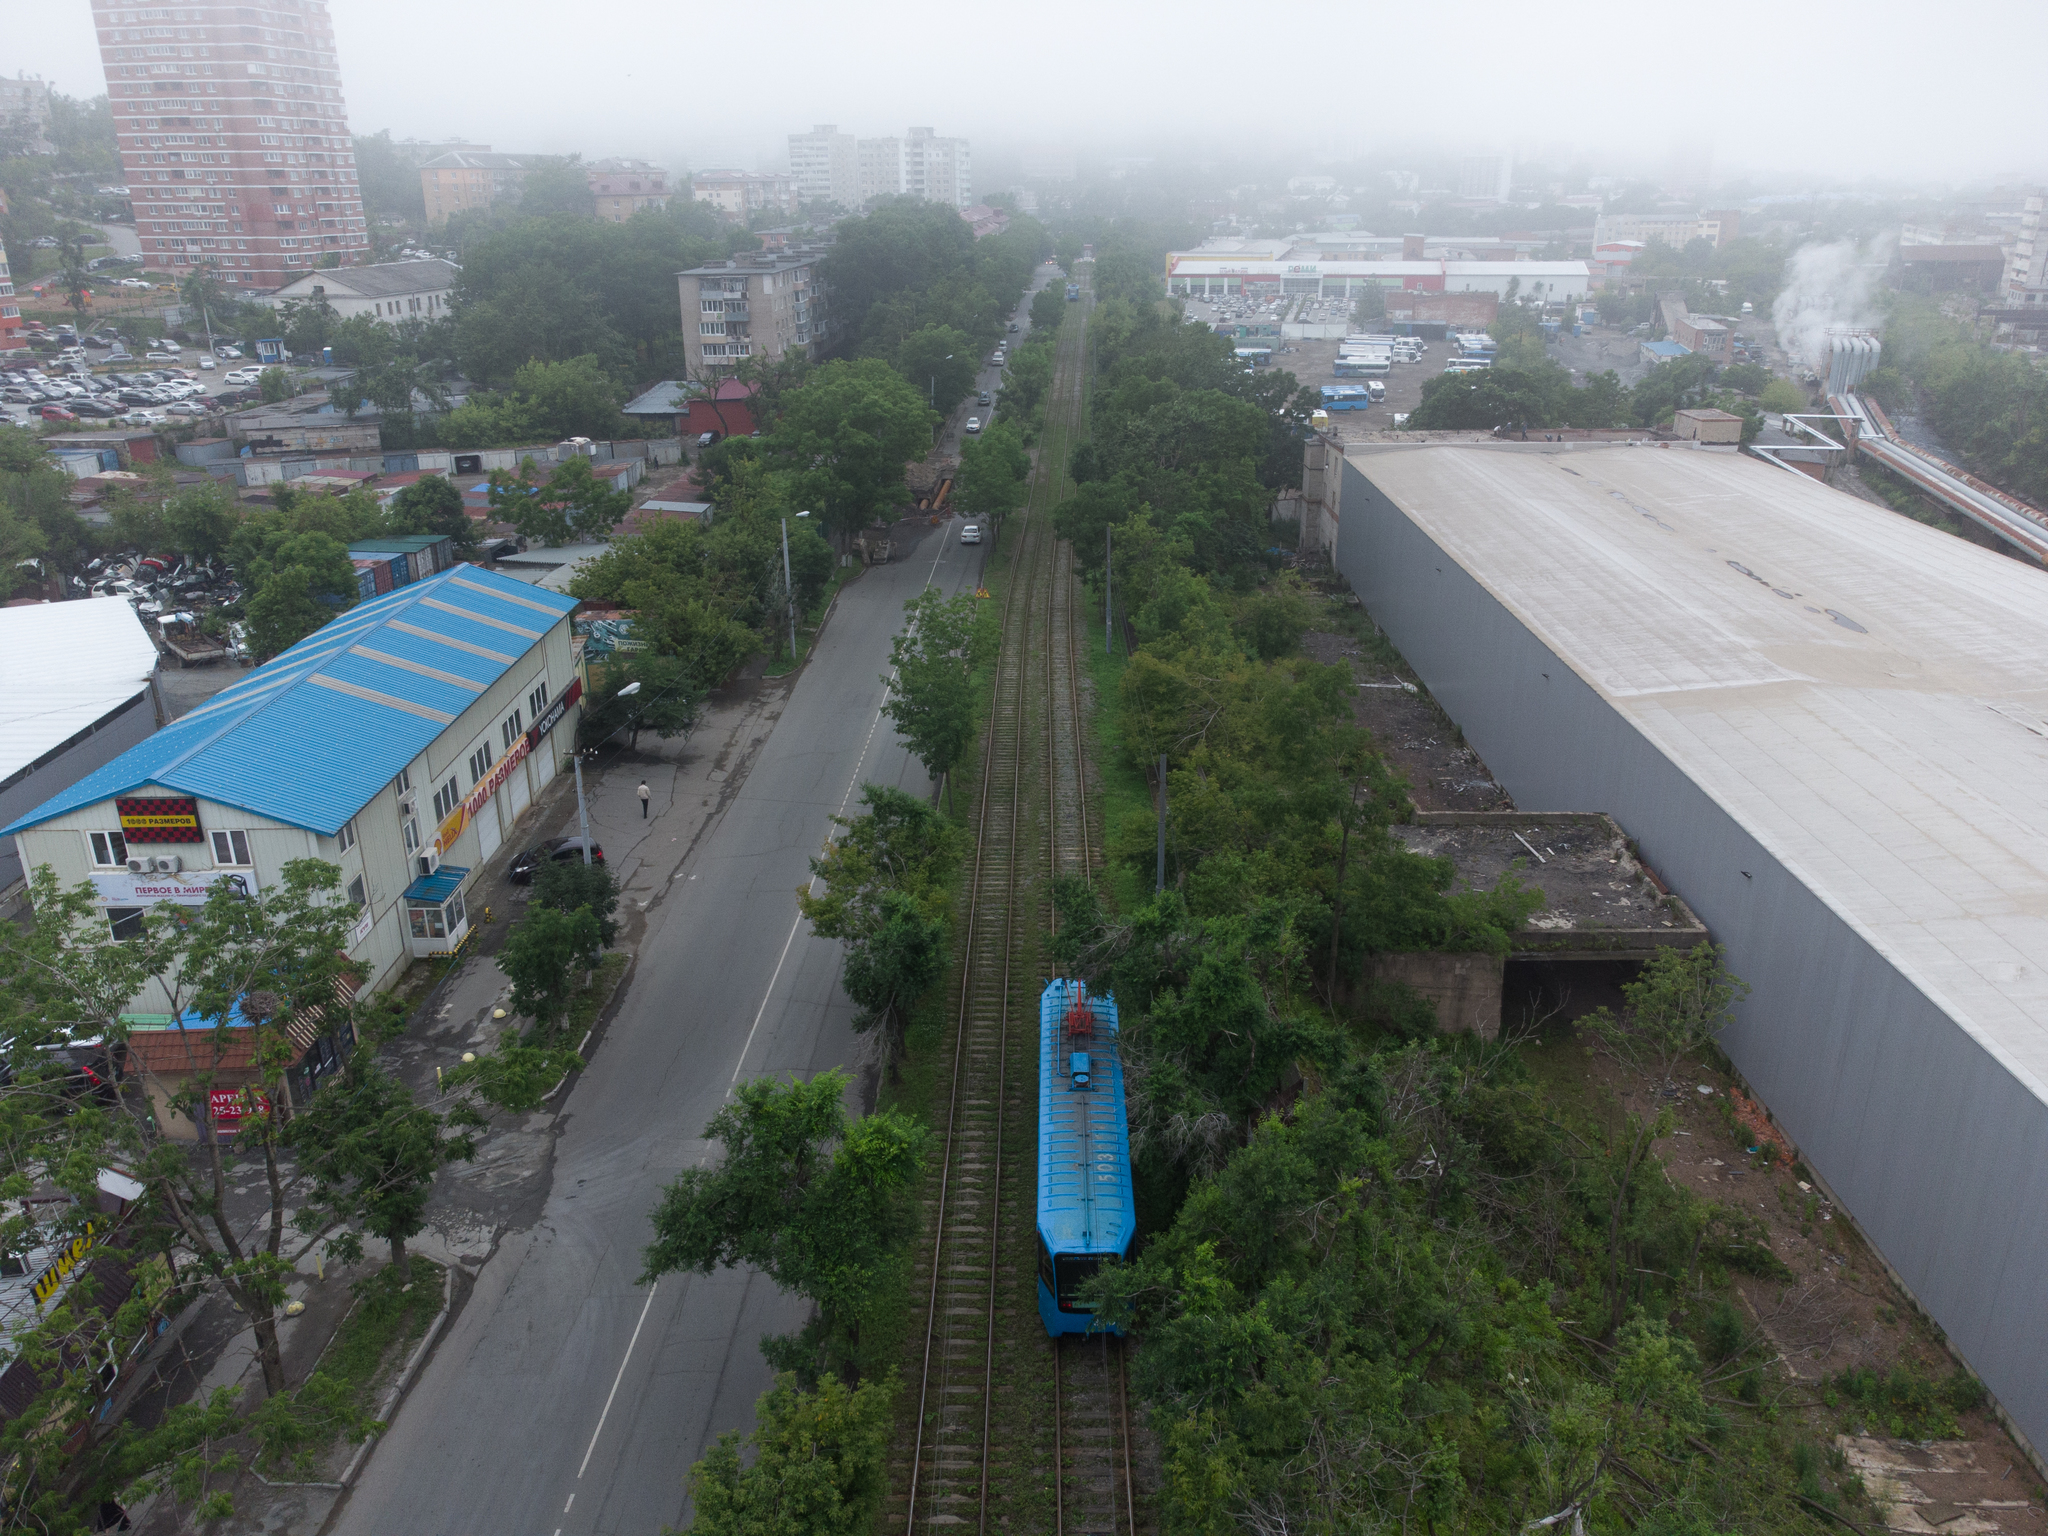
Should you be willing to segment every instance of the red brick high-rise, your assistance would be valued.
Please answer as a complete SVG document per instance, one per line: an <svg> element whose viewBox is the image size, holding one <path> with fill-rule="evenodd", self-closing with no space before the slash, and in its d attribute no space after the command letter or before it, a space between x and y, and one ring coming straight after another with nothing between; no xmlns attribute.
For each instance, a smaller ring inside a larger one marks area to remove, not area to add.
<svg viewBox="0 0 2048 1536"><path fill-rule="evenodd" d="M265 0L255 5L134 5L115 0L91 0L127 184L147 266L177 276L203 264L224 283L254 293L275 289L318 266L325 255L347 266L368 259L369 242L326 0Z"/></svg>

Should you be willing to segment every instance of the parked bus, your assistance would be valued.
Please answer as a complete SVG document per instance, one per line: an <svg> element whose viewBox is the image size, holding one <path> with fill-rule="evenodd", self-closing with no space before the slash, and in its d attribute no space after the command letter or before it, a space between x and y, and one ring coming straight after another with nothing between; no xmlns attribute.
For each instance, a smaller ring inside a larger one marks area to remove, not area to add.
<svg viewBox="0 0 2048 1536"><path fill-rule="evenodd" d="M1367 409L1373 402L1369 386L1354 384L1324 385L1320 387L1322 407L1326 411L1347 411Z"/></svg>
<svg viewBox="0 0 2048 1536"><path fill-rule="evenodd" d="M1234 355L1241 364L1251 368L1261 368L1271 363L1272 349L1264 347L1239 347L1234 350Z"/></svg>
<svg viewBox="0 0 2048 1536"><path fill-rule="evenodd" d="M1491 370L1493 360L1483 357L1467 356L1450 359L1443 370L1445 374L1478 372Z"/></svg>

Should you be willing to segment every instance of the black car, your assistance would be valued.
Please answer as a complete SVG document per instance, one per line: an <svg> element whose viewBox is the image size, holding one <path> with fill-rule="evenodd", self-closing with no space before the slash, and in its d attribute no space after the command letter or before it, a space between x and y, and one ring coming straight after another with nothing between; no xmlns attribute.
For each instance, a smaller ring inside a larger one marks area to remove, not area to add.
<svg viewBox="0 0 2048 1536"><path fill-rule="evenodd" d="M558 838L518 855L510 866L509 877L514 884L530 883L541 866L546 863L581 862L586 841L589 845L591 862L598 865L604 862L603 850L594 839L572 836Z"/></svg>

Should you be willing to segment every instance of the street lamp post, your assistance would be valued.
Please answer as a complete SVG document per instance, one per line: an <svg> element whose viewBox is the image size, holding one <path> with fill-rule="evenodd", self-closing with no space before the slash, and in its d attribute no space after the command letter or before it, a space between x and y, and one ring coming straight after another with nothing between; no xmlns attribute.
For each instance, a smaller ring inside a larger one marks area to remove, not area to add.
<svg viewBox="0 0 2048 1536"><path fill-rule="evenodd" d="M575 778L582 861L587 868L592 864L591 846L582 772L583 751L579 748L574 751L572 757ZM616 697L629 697L641 692L641 683L636 680L620 689Z"/></svg>

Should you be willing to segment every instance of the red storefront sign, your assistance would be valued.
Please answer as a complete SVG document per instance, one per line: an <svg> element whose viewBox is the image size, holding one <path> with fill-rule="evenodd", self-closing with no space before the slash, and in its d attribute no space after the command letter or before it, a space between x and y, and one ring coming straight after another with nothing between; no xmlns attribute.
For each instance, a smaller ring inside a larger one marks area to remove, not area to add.
<svg viewBox="0 0 2048 1536"><path fill-rule="evenodd" d="M230 1133L238 1129L241 1119L247 1114L267 1114L271 1106L263 1094L243 1089L216 1089L208 1090L209 1111L216 1130L223 1133Z"/></svg>

